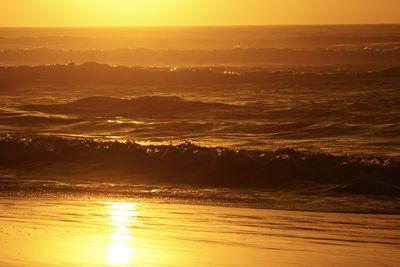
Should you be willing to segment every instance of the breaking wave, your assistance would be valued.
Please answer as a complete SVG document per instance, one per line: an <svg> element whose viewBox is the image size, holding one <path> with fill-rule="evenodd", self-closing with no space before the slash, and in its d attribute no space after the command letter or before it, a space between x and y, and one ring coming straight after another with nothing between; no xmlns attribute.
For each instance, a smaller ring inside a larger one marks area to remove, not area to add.
<svg viewBox="0 0 400 267"><path fill-rule="evenodd" d="M237 150L221 147L202 147L189 142L176 145L141 145L134 142L122 142L81 138L3 136L0 140L0 164L3 170L18 170L19 175L27 177L44 177L55 180L72 179L83 181L92 179L101 181L137 183L182 184L198 186L211 186L237 188L273 188L278 189L303 188L313 184L334 185L332 192L358 194L400 196L400 162L388 158L339 156L330 154L306 152L285 148L273 151L259 150Z"/></svg>

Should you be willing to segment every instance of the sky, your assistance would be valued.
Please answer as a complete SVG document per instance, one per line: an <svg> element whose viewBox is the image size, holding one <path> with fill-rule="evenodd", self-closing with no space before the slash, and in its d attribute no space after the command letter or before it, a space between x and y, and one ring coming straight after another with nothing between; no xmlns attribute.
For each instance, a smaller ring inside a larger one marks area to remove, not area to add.
<svg viewBox="0 0 400 267"><path fill-rule="evenodd" d="M0 26L19 27L54 27L61 26L65 27L86 26L190 26L213 25L266 25L297 24L345 24L400 23L400 0L0 0L1 7Z"/></svg>

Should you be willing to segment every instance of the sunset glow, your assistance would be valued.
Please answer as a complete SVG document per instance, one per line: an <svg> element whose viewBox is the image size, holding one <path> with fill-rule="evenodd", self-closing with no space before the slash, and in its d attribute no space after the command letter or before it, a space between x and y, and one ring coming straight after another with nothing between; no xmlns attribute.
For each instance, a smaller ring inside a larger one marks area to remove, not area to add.
<svg viewBox="0 0 400 267"><path fill-rule="evenodd" d="M92 0L19 0L9 1L2 1L2 17L0 21L0 26L136 26L184 26L207 25L253 25L276 24L316 24L389 23L400 22L398 11L400 7L400 2L396 0L384 0L380 1L368 0L327 0L323 1L319 0L250 0L246 1L210 0Z"/></svg>

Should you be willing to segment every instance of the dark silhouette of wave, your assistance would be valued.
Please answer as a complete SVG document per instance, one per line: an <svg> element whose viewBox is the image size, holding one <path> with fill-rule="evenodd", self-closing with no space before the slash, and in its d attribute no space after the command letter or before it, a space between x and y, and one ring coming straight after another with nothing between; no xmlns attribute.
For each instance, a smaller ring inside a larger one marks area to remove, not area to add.
<svg viewBox="0 0 400 267"><path fill-rule="evenodd" d="M171 85L184 84L189 85L198 84L202 85L221 84L259 83L275 81L300 82L334 82L340 80L348 81L361 80L378 80L382 78L388 78L393 79L398 82L400 70L398 67L382 71L354 73L307 73L287 71L273 71L254 69L246 69L239 72L229 71L222 71L218 69L200 68L173 69L161 68L136 68L120 66L116 67L104 64L90 62L79 65L72 64L62 65L23 66L13 67L0 67L0 86L5 87L17 83L26 83L50 81L67 82L84 82L101 84L102 83L138 85Z"/></svg>
<svg viewBox="0 0 400 267"><path fill-rule="evenodd" d="M102 116L113 117L117 116L130 117L152 118L191 117L189 118L209 116L216 113L227 116L231 112L241 108L233 105L218 103L209 103L198 101L193 101L174 96L147 96L130 99L125 99L101 96L95 96L81 99L71 102L63 104L45 105L27 105L23 106L24 109L59 114L72 114L86 117L91 116Z"/></svg>
<svg viewBox="0 0 400 267"><path fill-rule="evenodd" d="M387 78L394 77L399 77L400 75L400 66L396 66L398 67L394 67L383 70L375 73L376 76L381 77L389 77Z"/></svg>
<svg viewBox="0 0 400 267"><path fill-rule="evenodd" d="M92 139L71 139L56 137L21 137L5 136L0 139L0 165L4 169L18 169L19 172L27 174L38 174L55 179L75 173L87 178L94 172L103 182L109 180L118 181L122 172L130 183L143 182L169 184L181 184L215 186L238 188L290 188L299 184L313 183L335 185L335 192L358 194L400 196L400 162L394 160L374 157L353 157L319 153L303 152L288 148L272 151L250 150L234 150L222 147L203 147L190 143L185 143L178 145L155 145L145 146L132 142L101 141Z"/></svg>
<svg viewBox="0 0 400 267"><path fill-rule="evenodd" d="M396 47L388 49L362 47L360 48L330 48L308 49L276 48L240 48L204 50L195 49L189 50L155 50L143 48L131 49L91 50L73 50L42 48L4 50L0 51L0 62L24 64L32 63L39 64L62 64L72 61L83 63L84 62L97 62L130 65L207 65L230 64L305 64L310 65L337 64L389 64L396 65L400 60L400 49Z"/></svg>

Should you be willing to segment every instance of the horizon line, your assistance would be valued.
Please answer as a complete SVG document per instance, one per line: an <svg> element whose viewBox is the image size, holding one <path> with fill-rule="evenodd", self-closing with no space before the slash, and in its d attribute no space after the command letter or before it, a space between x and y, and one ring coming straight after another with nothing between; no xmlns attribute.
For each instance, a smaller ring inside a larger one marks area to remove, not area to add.
<svg viewBox="0 0 400 267"><path fill-rule="evenodd" d="M215 24L193 25L110 25L92 25L94 26L86 25L77 25L73 26L61 25L53 25L49 26L43 25L36 26L16 25L12 26L8 25L0 25L0 28L23 28L27 29L44 28L191 28L222 27L263 27L286 26L370 26L377 25L375 26L384 25L400 25L400 21L398 22L376 23L317 23L285 24Z"/></svg>

